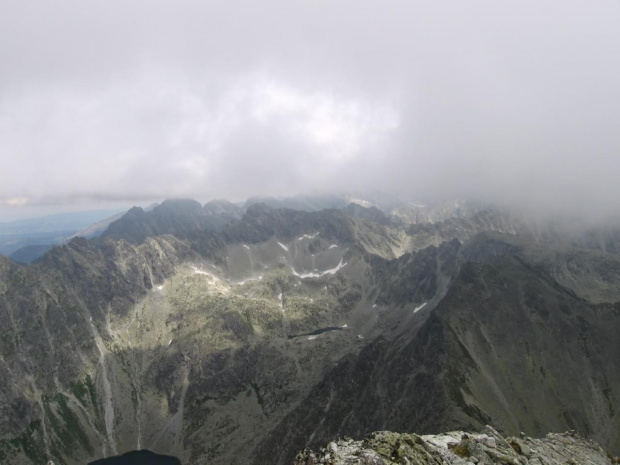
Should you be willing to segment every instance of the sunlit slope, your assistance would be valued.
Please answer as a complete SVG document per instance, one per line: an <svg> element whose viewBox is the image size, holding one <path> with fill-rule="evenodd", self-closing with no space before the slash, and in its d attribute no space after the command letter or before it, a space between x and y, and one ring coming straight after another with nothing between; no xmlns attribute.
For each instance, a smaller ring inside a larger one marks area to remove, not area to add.
<svg viewBox="0 0 620 465"><path fill-rule="evenodd" d="M280 212L257 206L245 220L218 233L190 231L177 237L168 234L131 242L123 238L92 241L78 239L49 253L40 264L22 268L4 260L3 326L2 351L6 382L2 386L6 409L2 454L12 461L36 462L45 457L73 463L142 447L187 457L210 457L224 462L251 449L252 443L245 443L249 431L256 441L318 382L326 367L372 338L379 309L372 302L377 293L366 248L393 256L396 242L390 231L337 212L298 215L295 211ZM206 255L198 252L209 246Z"/></svg>

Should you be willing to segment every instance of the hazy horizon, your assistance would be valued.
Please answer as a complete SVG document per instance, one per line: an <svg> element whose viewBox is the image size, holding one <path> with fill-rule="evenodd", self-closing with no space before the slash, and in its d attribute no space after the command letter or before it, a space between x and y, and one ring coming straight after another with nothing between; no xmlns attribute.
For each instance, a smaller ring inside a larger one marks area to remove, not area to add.
<svg viewBox="0 0 620 465"><path fill-rule="evenodd" d="M166 1L22 2L7 0L0 8L0 162L0 222L33 213L143 205L170 197L241 200L256 195L285 196L307 193L376 189L404 198L473 198L543 212L566 212L600 218L618 214L620 158L620 88L620 2L495 2L490 0L422 2L326 1L291 3L278 0L217 3L192 0L182 3Z"/></svg>

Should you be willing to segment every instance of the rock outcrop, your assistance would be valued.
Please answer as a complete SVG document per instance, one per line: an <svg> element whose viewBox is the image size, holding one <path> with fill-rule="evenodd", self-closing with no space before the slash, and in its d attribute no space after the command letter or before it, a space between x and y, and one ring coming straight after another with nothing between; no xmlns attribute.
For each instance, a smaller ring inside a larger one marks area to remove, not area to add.
<svg viewBox="0 0 620 465"><path fill-rule="evenodd" d="M340 439L317 452L306 449L297 454L293 465L311 465L324 463L334 465L431 465L447 464L454 465L494 464L527 465L563 465L570 464L607 465L620 462L609 455L597 444L580 436L574 432L558 434L548 434L545 438L539 439L530 438L522 434L518 437L504 437L488 425L483 432L474 434L458 431L435 435L402 434L385 431L371 433L364 440Z"/></svg>

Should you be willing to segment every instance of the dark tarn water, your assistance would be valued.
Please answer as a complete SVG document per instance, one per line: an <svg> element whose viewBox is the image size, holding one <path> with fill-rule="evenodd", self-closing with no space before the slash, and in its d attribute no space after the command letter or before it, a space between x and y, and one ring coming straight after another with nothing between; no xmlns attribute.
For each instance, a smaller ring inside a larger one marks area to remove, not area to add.
<svg viewBox="0 0 620 465"><path fill-rule="evenodd" d="M181 465L180 461L177 457L156 454L147 450L139 450L126 453L122 455L97 460L89 463L88 465Z"/></svg>
<svg viewBox="0 0 620 465"><path fill-rule="evenodd" d="M347 330L347 328L339 327L324 327L326 328L321 328L311 332L299 334L294 334L296 335L290 334L288 335L288 339L291 339L299 337L306 336L318 335L326 332L333 331L340 331Z"/></svg>

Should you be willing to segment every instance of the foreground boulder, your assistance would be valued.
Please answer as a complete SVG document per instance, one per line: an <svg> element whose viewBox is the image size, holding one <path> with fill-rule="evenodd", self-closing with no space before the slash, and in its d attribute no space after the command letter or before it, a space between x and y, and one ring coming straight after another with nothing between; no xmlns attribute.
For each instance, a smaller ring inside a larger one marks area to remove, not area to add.
<svg viewBox="0 0 620 465"><path fill-rule="evenodd" d="M347 438L332 442L318 452L306 449L297 454L293 465L311 465L324 463L334 465L387 465L460 464L464 465L483 464L540 465L563 465L570 464L607 465L620 462L609 455L597 444L581 437L573 432L558 434L548 434L544 439L535 439L524 436L503 438L493 427L487 426L482 433L475 434L458 431L435 435L402 434L384 431L371 433L365 439L358 441Z"/></svg>

